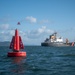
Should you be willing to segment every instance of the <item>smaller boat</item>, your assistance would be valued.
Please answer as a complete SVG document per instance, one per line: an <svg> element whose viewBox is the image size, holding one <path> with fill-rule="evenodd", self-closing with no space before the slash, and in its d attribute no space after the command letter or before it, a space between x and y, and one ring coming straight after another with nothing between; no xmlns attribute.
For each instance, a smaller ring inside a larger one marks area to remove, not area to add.
<svg viewBox="0 0 75 75"><path fill-rule="evenodd" d="M49 38L46 38L46 40L43 42L41 43L41 46L54 46L54 47L71 46L72 45L72 43L69 43L68 39L66 39L66 43L63 42L63 38L62 37L57 37L57 32L53 33L52 35L51 34ZM74 45L74 44L73 45Z"/></svg>

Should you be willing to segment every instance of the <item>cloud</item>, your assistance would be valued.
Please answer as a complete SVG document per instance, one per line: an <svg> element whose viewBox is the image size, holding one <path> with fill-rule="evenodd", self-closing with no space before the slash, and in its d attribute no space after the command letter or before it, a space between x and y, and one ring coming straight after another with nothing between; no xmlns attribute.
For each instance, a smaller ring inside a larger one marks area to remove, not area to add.
<svg viewBox="0 0 75 75"><path fill-rule="evenodd" d="M42 26L42 27L37 30L39 31L37 32L42 33L46 31L46 26Z"/></svg>
<svg viewBox="0 0 75 75"><path fill-rule="evenodd" d="M34 43L34 45L39 44L45 40L46 37L47 39L47 35L48 37L51 33L55 32L53 30L49 29L45 26L43 26L35 30L25 31L19 30L19 35L20 35L22 39L24 44L26 44L33 45ZM11 41L12 37L15 33L15 31L10 29L6 30L8 31L4 30L1 30L0 34L1 36L0 37L0 41Z"/></svg>
<svg viewBox="0 0 75 75"><path fill-rule="evenodd" d="M49 35L55 31L49 29L45 26L41 26L43 27L39 28L36 30L29 31L26 33L28 38L31 39L37 39L47 35Z"/></svg>
<svg viewBox="0 0 75 75"><path fill-rule="evenodd" d="M40 23L41 24L45 23L49 23L49 20L41 20Z"/></svg>
<svg viewBox="0 0 75 75"><path fill-rule="evenodd" d="M9 24L2 24L1 26L0 24L0 29L4 29L5 30L9 28Z"/></svg>
<svg viewBox="0 0 75 75"><path fill-rule="evenodd" d="M27 16L29 17L26 17L26 21L27 21L31 23L36 23L37 21L37 19L31 16Z"/></svg>
<svg viewBox="0 0 75 75"><path fill-rule="evenodd" d="M34 23L35 24L36 23L40 25L41 23L41 25L44 24L54 24L54 21L51 21L47 19L44 19L40 20L32 16L28 16L23 20L21 21L25 21L30 23Z"/></svg>
<svg viewBox="0 0 75 75"><path fill-rule="evenodd" d="M25 42L25 44L38 45L42 43L40 42L42 42L48 37L50 37L48 36L54 32L54 31L50 29L49 29L45 26L43 26L39 28L38 29L25 32L25 33L22 37ZM22 34L21 33L21 35L22 35Z"/></svg>

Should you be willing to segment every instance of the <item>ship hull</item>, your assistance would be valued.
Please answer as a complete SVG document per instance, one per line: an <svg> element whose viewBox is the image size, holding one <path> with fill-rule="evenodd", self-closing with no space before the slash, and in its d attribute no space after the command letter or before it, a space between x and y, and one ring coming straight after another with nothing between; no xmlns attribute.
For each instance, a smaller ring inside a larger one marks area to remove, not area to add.
<svg viewBox="0 0 75 75"><path fill-rule="evenodd" d="M51 43L45 43L47 42L43 43L45 42L41 43L41 46L49 46L56 47L60 47L64 46L62 47L67 46L71 46L63 43L56 42L54 43L55 42Z"/></svg>

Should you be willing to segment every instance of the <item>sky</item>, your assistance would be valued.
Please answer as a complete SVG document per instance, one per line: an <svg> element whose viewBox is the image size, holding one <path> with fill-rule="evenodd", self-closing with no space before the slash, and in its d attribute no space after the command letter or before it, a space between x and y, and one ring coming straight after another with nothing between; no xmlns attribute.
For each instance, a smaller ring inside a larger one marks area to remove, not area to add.
<svg viewBox="0 0 75 75"><path fill-rule="evenodd" d="M19 34L22 38L24 44L27 45L41 45L41 41L42 43L46 38L50 38L49 37L52 33L57 32L59 37L60 36L63 37L64 41L67 37L69 40L70 41L75 41L75 0L0 0L0 41L11 41L12 37L13 36L14 36L15 29L18 29L19 33ZM17 25L18 22L20 22L20 25Z"/></svg>

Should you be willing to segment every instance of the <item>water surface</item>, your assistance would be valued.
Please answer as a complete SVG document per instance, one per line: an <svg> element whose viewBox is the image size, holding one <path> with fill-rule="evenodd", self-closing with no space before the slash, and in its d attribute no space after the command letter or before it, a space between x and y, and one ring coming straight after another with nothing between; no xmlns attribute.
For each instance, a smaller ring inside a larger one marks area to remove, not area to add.
<svg viewBox="0 0 75 75"><path fill-rule="evenodd" d="M26 58L22 57L7 57L7 53L10 51L12 51L7 47L1 46L0 49L0 75L75 75L75 47L50 47L34 46L25 46L24 52L25 51L27 52L27 56Z"/></svg>

